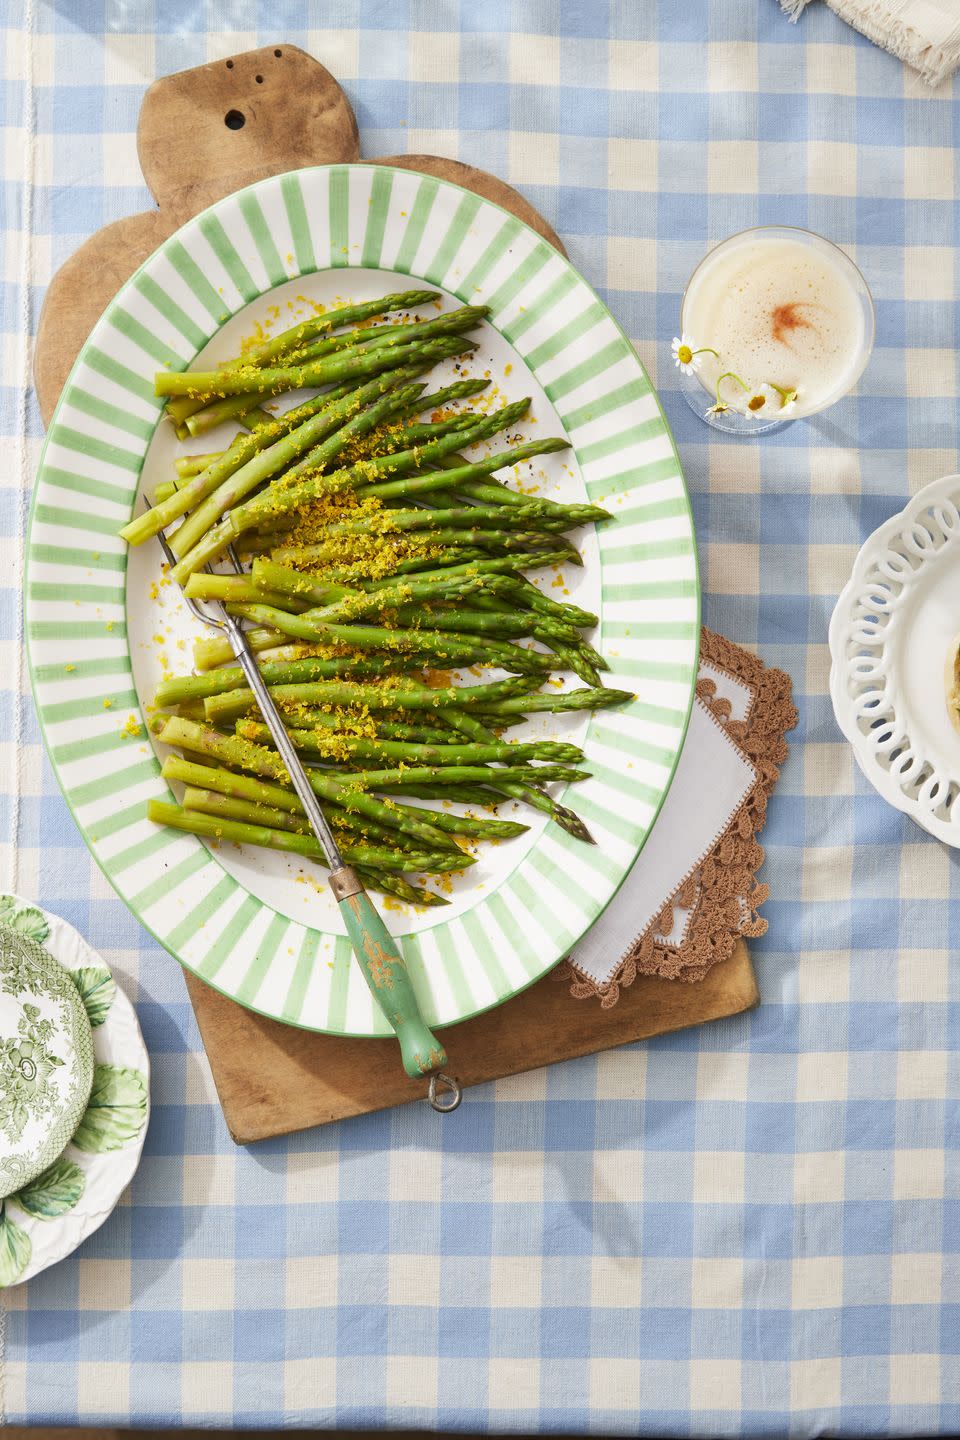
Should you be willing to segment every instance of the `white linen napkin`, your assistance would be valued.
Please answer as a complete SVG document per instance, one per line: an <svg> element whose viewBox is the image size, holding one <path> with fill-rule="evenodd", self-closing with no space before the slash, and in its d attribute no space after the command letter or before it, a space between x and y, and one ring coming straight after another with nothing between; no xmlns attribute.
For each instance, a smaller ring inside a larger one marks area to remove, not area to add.
<svg viewBox="0 0 960 1440"><path fill-rule="evenodd" d="M930 86L937 87L960 66L960 0L825 0L830 8L840 17L874 42L914 68ZM781 8L795 22L811 0L780 0Z"/></svg>
<svg viewBox="0 0 960 1440"><path fill-rule="evenodd" d="M694 702L687 736L674 778L651 834L619 892L568 959L580 971L602 986L610 980L623 958L692 872L700 866L756 783L757 771L698 697ZM750 688L704 661L698 672L716 683L718 697L730 699L732 719L745 719L753 699ZM675 915L676 940L681 938L689 917L679 909Z"/></svg>

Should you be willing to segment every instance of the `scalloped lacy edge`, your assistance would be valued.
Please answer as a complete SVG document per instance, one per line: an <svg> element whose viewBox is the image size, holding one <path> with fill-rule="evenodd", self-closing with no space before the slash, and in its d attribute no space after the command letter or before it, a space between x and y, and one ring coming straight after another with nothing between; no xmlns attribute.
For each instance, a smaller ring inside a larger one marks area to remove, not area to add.
<svg viewBox="0 0 960 1440"><path fill-rule="evenodd" d="M697 696L755 767L757 781L702 864L687 877L667 901L656 920L634 942L609 980L601 987L565 960L552 972L552 979L567 983L575 999L598 998L603 1009L617 1004L621 987L629 987L640 973L692 983L703 979L712 966L730 958L739 939L764 935L768 923L757 914L770 889L755 878L765 854L756 837L765 824L767 803L789 750L784 735L798 723L798 713L792 702L792 681L784 671L768 667L756 656L704 627L701 631L700 658L744 684L754 696L746 720L732 720L730 701L717 696L715 682L701 674L696 685ZM677 907L692 911L682 945L669 944Z"/></svg>

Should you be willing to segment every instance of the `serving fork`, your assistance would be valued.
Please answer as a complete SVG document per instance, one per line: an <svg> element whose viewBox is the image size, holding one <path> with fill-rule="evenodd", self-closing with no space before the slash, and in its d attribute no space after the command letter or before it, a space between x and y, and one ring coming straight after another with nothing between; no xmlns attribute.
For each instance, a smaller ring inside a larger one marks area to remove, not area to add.
<svg viewBox="0 0 960 1440"><path fill-rule="evenodd" d="M447 1061L446 1050L425 1024L408 969L396 940L390 934L355 870L344 862L336 840L247 641L243 625L217 600L201 604L184 594L189 609L200 622L220 630L226 636L279 753L314 834L324 852L329 869L329 885L336 900L364 978L374 998L398 1038L404 1070L413 1078L430 1075L428 1099L432 1107L443 1114L456 1109L463 1095L459 1082L441 1070ZM177 562L161 529L157 536L169 565ZM227 549L235 573L245 573L233 545Z"/></svg>

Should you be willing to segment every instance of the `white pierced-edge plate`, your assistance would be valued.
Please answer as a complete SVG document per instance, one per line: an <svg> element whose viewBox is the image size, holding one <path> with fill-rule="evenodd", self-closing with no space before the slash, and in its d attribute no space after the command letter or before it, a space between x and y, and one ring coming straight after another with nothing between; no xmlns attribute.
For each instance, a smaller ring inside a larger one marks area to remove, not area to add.
<svg viewBox="0 0 960 1440"><path fill-rule="evenodd" d="M14 911L9 923L21 929L29 918L31 931L50 955L75 976L91 1021L95 1068L93 1104L98 1108L94 1116L89 1109L72 1141L46 1173L49 1183L36 1182L29 1210L18 1194L7 1198L0 1221L0 1287L22 1283L70 1254L109 1218L139 1166L149 1121L149 1058L132 1002L114 981L104 961L72 926L57 916L15 895L2 895L0 904ZM123 1099L138 1102L117 1107L110 1116L96 1094L99 1067L104 1067L127 1081ZM41 939L35 928L41 918L49 929Z"/></svg>
<svg viewBox="0 0 960 1440"><path fill-rule="evenodd" d="M492 307L468 372L490 371L501 401L533 396L532 416L515 430L523 438L566 432L574 448L533 462L518 479L550 497L606 502L615 519L583 534L584 568L541 583L566 585L573 599L601 616L594 642L610 660L607 684L637 692L633 704L591 715L538 716L532 735L550 733L583 744L592 776L569 797L599 842L587 847L532 811L523 837L482 848L480 860L453 888L449 907L420 912L388 905L386 921L401 938L427 1021L444 1025L489 1008L529 985L567 953L612 898L636 858L666 794L685 735L698 662L699 592L693 523L676 449L650 382L622 330L571 264L515 217L459 187L404 170L360 165L313 168L266 180L225 199L187 224L146 261L108 308L79 356L49 429L34 495L28 551L28 650L41 727L61 788L93 855L135 914L182 963L239 1003L289 1023L346 1035L388 1034L355 963L323 876L279 855L229 846L213 851L194 836L155 828L143 815L148 797L170 798L153 745L136 728L163 668L186 669L196 628L172 588L163 586L156 543L128 552L116 533L146 492L168 476L176 446L152 388L156 369L216 364L272 313L293 319L303 304L357 302L424 282L441 292L446 309L467 301ZM449 362L434 373L438 385L453 379ZM227 440L214 431L202 449Z"/></svg>
<svg viewBox="0 0 960 1440"><path fill-rule="evenodd" d="M952 725L945 700L945 669L960 630L960 475L951 475L929 484L903 510L877 529L860 549L850 580L839 598L830 623L831 695L838 723L851 745L862 772L882 797L915 820L923 829L952 846L960 846L960 736Z"/></svg>

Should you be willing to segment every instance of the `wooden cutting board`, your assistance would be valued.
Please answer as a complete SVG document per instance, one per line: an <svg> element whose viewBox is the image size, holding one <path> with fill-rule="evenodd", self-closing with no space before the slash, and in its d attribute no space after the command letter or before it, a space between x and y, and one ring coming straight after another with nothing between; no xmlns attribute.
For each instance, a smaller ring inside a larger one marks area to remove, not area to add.
<svg viewBox="0 0 960 1440"><path fill-rule="evenodd" d="M252 1013L184 973L230 1133L240 1145L423 1098L426 1084L406 1078L400 1067L394 1039L355 1040L298 1030ZM441 1032L450 1059L446 1069L468 1087L745 1011L759 1004L759 994L746 945L741 940L730 960L713 966L703 981L693 984L640 975L611 1009L604 1010L596 1000L577 1000L549 975L502 1006Z"/></svg>
<svg viewBox="0 0 960 1440"><path fill-rule="evenodd" d="M34 364L35 383L42 419L47 425L77 354L96 321L123 283L162 241L200 210L233 191L267 176L311 165L360 161L359 132L349 101L334 77L310 55L292 46L278 44L162 78L147 90L138 123L138 150L142 171L159 208L115 222L90 238L53 277L41 312ZM404 1076L393 1040L352 1040L302 1031L256 1016L185 972L186 982L230 1132L242 1144L422 1098L427 1084ZM759 995L746 946L741 942L732 957L695 986L641 975L606 1012L594 1001L576 1001L548 976L504 1006L444 1031L451 1071L467 1086L744 1011L759 1003ZM442 157L406 154L367 161L425 172L468 188L511 211L566 254L552 227L513 189L489 173Z"/></svg>

